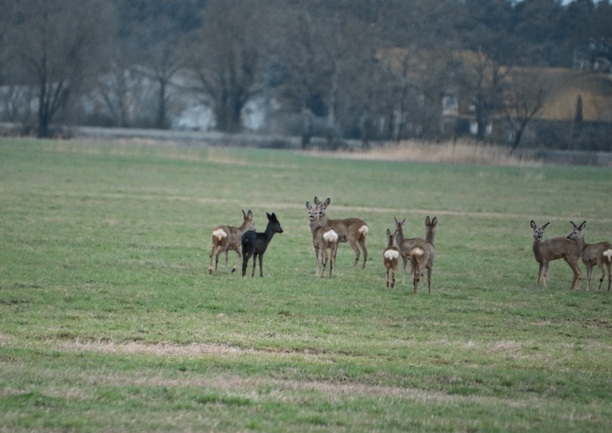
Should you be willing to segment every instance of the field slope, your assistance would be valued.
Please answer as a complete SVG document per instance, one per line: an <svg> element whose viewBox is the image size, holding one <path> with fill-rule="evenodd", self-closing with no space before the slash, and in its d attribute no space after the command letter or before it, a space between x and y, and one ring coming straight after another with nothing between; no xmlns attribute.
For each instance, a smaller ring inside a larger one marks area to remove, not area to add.
<svg viewBox="0 0 612 433"><path fill-rule="evenodd" d="M550 222L547 237L568 235L571 221L588 221L586 241L612 240L612 170L580 167L501 167L344 159L287 151L125 143L0 140L0 432L60 431L379 432L609 432L612 428L612 292L570 289L571 269L561 261L551 263L548 289L536 286L537 266L532 254L529 221ZM243 210L252 209L257 230L265 229L265 212L276 212L285 232L274 237L264 258L264 278L244 279L230 271L235 255L213 275L208 274L210 233L217 224L240 224ZM382 259L386 228L393 228L393 217L406 218L406 236L423 236L425 215L439 217L432 291L412 294L409 276L394 289L385 289ZM305 202L316 197L333 199L327 213L332 217L360 216L369 223L367 268L352 268L354 256L347 244L341 244L333 278L317 279Z"/></svg>

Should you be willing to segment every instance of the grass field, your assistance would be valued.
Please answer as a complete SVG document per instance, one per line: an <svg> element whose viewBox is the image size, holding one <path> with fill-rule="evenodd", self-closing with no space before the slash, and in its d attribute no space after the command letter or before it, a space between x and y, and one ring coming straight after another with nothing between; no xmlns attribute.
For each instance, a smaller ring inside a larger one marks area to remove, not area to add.
<svg viewBox="0 0 612 433"><path fill-rule="evenodd" d="M0 139L0 432L196 431L225 432L609 432L612 428L612 292L601 291L569 290L572 270L561 261L551 263L548 289L536 286L537 266L532 253L531 218L539 224L550 221L547 237L567 235L572 221L588 220L586 241L612 240L612 170L596 168L524 166L508 167L346 159L287 151L123 143L96 143ZM229 272L235 255L213 275L208 274L210 234L216 224L240 225L243 210L252 209L257 230L265 229L265 212L276 212L285 232L274 237L264 258L264 278L244 278ZM386 228L393 228L393 217L406 218L406 236L423 236L425 215L439 217L432 291L413 294L409 276L393 290L385 288L382 258ZM347 244L341 244L333 278L317 279L305 201L331 196L330 217L360 216L370 224L367 268L352 268L354 256Z"/></svg>

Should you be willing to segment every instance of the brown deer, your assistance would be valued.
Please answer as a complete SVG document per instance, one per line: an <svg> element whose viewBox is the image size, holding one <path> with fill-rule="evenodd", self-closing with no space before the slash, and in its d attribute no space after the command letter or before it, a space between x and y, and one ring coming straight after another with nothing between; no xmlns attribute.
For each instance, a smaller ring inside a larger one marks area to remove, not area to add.
<svg viewBox="0 0 612 433"><path fill-rule="evenodd" d="M329 219L326 214L327 208L332 200L329 198L322 202L316 197L314 197L314 203L319 214L319 225L323 226L330 225L338 236L338 242L348 242L354 251L356 256L354 266L357 267L361 252L363 252L363 264L362 268L365 268L368 254L366 246L366 238L370 228L364 220L357 218L335 219Z"/></svg>
<svg viewBox="0 0 612 433"><path fill-rule="evenodd" d="M396 228L395 233L395 239L401 254L403 261L403 278L405 278L407 264L410 259L409 254L411 248L415 242L420 241L425 242L425 240L421 238L404 238L403 226L406 221L406 217L400 222L395 216L394 219Z"/></svg>
<svg viewBox="0 0 612 433"><path fill-rule="evenodd" d="M544 232L547 227L550 223L548 222L539 228L535 222L531 220L531 226L533 230L533 251L535 259L539 264L538 279L538 285L542 279L544 287L547 288L547 274L550 261L563 258L568 264L573 271L574 275L570 289L574 289L577 281L580 288L581 272L578 265L580 254L575 242L563 237L557 237L546 240L542 240Z"/></svg>
<svg viewBox="0 0 612 433"><path fill-rule="evenodd" d="M245 231L254 229L253 215L250 208L246 214L242 209L243 219L243 223L239 227L223 225L216 226L212 233L212 245L210 253L209 275L213 273L213 257L216 249L215 264L214 269L216 273L220 254L225 252L225 262L227 267L228 259L228 253L231 249L236 252L238 256L236 264L232 268L232 273L236 271L239 259L241 258L240 247L240 238Z"/></svg>
<svg viewBox="0 0 612 433"><path fill-rule="evenodd" d="M310 228L313 237L312 241L315 252L315 256L317 267L317 274L321 266L320 277L324 276L326 266L329 258L329 275L331 278L333 267L335 263L339 239L338 235L330 225L320 226L321 202L314 207L307 201L306 206L309 211ZM321 262L319 262L319 252L321 252ZM330 254L327 253L329 248Z"/></svg>
<svg viewBox="0 0 612 433"><path fill-rule="evenodd" d="M584 221L578 226L570 221L573 227L573 231L569 234L567 238L575 242L580 253L582 260L586 267L587 273L587 290L590 290L593 267L597 265L601 273L599 285L597 290L600 290L605 276L604 265L606 266L608 275L608 291L610 291L611 284L612 244L606 241L594 244L587 244L584 238L584 229L586 226L586 221Z"/></svg>
<svg viewBox="0 0 612 433"><path fill-rule="evenodd" d="M274 212L273 214L266 213L268 219L268 223L264 232L256 232L253 230L249 230L243 233L241 240L243 260L242 267L242 276L245 277L249 259L253 256L253 267L251 277L254 276L257 259L259 258L260 277L263 277L262 263L264 254L275 233L283 233L283 230Z"/></svg>
<svg viewBox="0 0 612 433"><path fill-rule="evenodd" d="M428 283L428 293L431 293L431 278L435 256L435 248L434 244L436 228L439 220L434 216L432 220L428 215L425 220L426 232L426 237L425 241L419 239L414 242L411 247L408 254L411 262L411 272L413 276L414 293L417 293L420 280L426 268L427 271Z"/></svg>
<svg viewBox="0 0 612 433"><path fill-rule="evenodd" d="M397 270L400 254L401 256L399 249L393 245L394 243L394 238L390 230L388 228L386 231L387 246L383 252L383 261L386 271L386 287L394 288L395 284L395 274Z"/></svg>

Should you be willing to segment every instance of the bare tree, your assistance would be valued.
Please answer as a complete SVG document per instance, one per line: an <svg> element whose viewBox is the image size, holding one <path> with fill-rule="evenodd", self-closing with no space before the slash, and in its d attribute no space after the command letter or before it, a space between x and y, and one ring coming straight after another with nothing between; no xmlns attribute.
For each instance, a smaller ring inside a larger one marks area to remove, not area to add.
<svg viewBox="0 0 612 433"><path fill-rule="evenodd" d="M503 112L504 107L502 94L509 68L503 65L494 58L482 52L477 52L472 55L468 55L464 60L464 68L463 83L465 90L469 93L477 125L477 138L480 142L485 140L487 128L496 116Z"/></svg>
<svg viewBox="0 0 612 433"><path fill-rule="evenodd" d="M204 104L210 107L213 111L218 129L227 132L236 132L242 128L242 114L247 103L263 92L266 76L265 45L264 41L271 23L266 12L272 10L269 2L263 3L256 0L211 0L204 11L203 26L194 39L190 49L190 69L195 83L195 88Z"/></svg>
<svg viewBox="0 0 612 433"><path fill-rule="evenodd" d="M540 78L537 72L521 71L514 71L510 79L503 98L506 117L513 130L513 136L511 144L511 152L514 152L519 146L525 130L528 124L533 118L543 107L550 92L548 84L544 80Z"/></svg>
<svg viewBox="0 0 612 433"><path fill-rule="evenodd" d="M37 136L47 138L50 134L50 124L58 111L65 106L70 98L79 91L81 86L95 70L95 62L100 60L99 49L105 41L112 37L111 10L103 0L31 0L26 3L15 0L6 0L14 2L15 12L8 31L9 45L22 73L22 84L35 87L37 91Z"/></svg>
<svg viewBox="0 0 612 433"><path fill-rule="evenodd" d="M153 123L156 128L164 129L169 127L168 110L172 95L169 88L175 84L173 80L186 65L185 52L183 48L185 41L185 36L179 29L179 23L166 16L162 15L148 19L139 24L132 37L139 39L140 50L136 53L137 65L136 70L145 77L157 84L157 107Z"/></svg>

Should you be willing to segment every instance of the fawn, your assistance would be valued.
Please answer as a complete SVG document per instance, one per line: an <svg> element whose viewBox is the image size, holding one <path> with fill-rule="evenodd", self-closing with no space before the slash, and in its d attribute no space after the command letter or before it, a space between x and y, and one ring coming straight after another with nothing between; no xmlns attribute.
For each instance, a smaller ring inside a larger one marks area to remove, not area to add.
<svg viewBox="0 0 612 433"><path fill-rule="evenodd" d="M426 232L426 237L425 241L416 239L410 248L408 256L409 256L411 263L411 270L413 277L414 293L417 293L420 280L425 269L427 269L428 285L428 293L431 293L431 278L435 256L435 248L434 243L436 228L439 220L434 216L432 220L428 215L425 220Z"/></svg>
<svg viewBox="0 0 612 433"><path fill-rule="evenodd" d="M243 219L243 223L239 227L223 225L220 225L215 228L212 233L212 245L210 253L209 275L213 273L213 257L216 249L215 263L214 270L217 270L219 255L224 252L226 265L227 267L228 257L228 253L231 249L236 252L238 256L236 263L233 267L231 273L235 272L241 255L239 248L240 244L240 238L245 231L254 229L253 215L250 208L246 214L242 209Z"/></svg>
<svg viewBox="0 0 612 433"><path fill-rule="evenodd" d="M251 277L254 276L257 258L259 258L260 277L263 277L262 264L264 254L275 233L283 233L283 230L275 214L266 213L268 219L268 223L264 233L262 233L251 230L244 232L241 238L243 260L242 265L242 276L246 276L246 271L249 259L253 256L253 268Z"/></svg>
<svg viewBox="0 0 612 433"><path fill-rule="evenodd" d="M321 202L314 207L307 201L306 206L309 212L309 223L313 239L312 241L315 252L315 256L317 268L317 274L319 269L319 251L321 251L321 269L320 276L324 277L325 268L329 257L329 275L332 276L333 267L335 263L339 237L330 225L320 226L320 217L322 213ZM330 254L327 253L329 248Z"/></svg>
<svg viewBox="0 0 612 433"><path fill-rule="evenodd" d="M588 244L584 239L584 229L587 221L583 221L579 226L570 221L573 227L573 231L569 234L567 238L574 241L581 255L582 260L586 267L587 273L587 290L590 290L593 266L597 265L601 273L599 286L597 290L600 290L605 276L604 263L607 268L608 278L608 291L610 291L611 284L612 244L609 242L602 242L594 244Z"/></svg>
<svg viewBox="0 0 612 433"><path fill-rule="evenodd" d="M545 230L550 223L548 222L539 228L533 219L530 223L533 230L533 251L535 259L539 264L538 279L538 286L542 278L544 287L547 288L547 273L550 261L563 258L568 264L573 271L574 275L570 289L574 289L577 281L580 288L581 272L578 265L578 261L580 257L580 253L575 242L563 237L557 237L546 240L542 240L543 234Z"/></svg>
<svg viewBox="0 0 612 433"><path fill-rule="evenodd" d="M387 241L385 250L383 252L383 262L386 269L386 287L394 288L395 284L395 274L397 270L400 254L399 249L393 245L394 241L393 235L388 228L386 231L386 237Z"/></svg>
<svg viewBox="0 0 612 433"><path fill-rule="evenodd" d="M323 226L330 225L338 236L338 242L348 242L356 254L354 265L356 268L362 250L364 255L362 268L365 268L368 254L366 246L366 239L369 229L368 225L364 220L357 218L335 219L328 219L326 212L327 208L332 201L328 197L323 203L316 197L314 197L314 203L317 207L319 212L319 225Z"/></svg>

